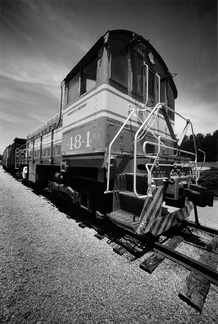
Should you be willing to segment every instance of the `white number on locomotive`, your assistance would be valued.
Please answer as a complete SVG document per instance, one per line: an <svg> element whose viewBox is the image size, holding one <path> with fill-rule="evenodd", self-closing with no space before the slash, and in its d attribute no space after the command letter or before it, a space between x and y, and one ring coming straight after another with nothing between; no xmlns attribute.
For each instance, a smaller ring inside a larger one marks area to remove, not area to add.
<svg viewBox="0 0 218 324"><path fill-rule="evenodd" d="M86 148L91 146L90 131L88 131L82 139L82 134L78 134L74 136L71 136L67 144L67 147L69 147L69 150L79 149L83 146L84 143Z"/></svg>

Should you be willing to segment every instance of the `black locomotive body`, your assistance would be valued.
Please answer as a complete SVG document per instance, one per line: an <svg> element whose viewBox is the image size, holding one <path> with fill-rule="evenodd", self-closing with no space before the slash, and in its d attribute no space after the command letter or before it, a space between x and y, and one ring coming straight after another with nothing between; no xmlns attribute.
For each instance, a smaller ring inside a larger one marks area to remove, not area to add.
<svg viewBox="0 0 218 324"><path fill-rule="evenodd" d="M133 32L124 30L112 30L101 37L61 83L61 98L60 113L29 135L26 141L26 158L23 164L25 170L23 174L30 182L48 182L48 191L57 193L102 218L108 218L116 224L138 235L144 235L149 232L156 236L190 216L193 204L197 204L196 196L202 195L197 184L199 174L197 170L197 149L195 144L195 152L184 152L179 147L189 127L193 131L191 122L175 112L175 102L177 91L173 78L162 58L150 43L141 36ZM184 131L180 139L176 137L174 130L175 114L184 121ZM211 199L204 200L204 205L211 204Z"/></svg>

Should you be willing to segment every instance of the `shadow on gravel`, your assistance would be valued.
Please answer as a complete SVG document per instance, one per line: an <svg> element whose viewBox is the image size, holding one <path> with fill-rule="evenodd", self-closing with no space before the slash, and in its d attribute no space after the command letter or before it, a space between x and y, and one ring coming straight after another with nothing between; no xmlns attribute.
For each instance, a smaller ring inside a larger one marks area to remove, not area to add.
<svg viewBox="0 0 218 324"><path fill-rule="evenodd" d="M21 183L38 196L42 196L50 203L54 206L61 212L65 214L68 219L71 219L78 223L81 228L89 228L94 229L96 233L94 235L98 240L106 239L108 244L112 246L114 252L120 255L124 256L129 260L133 261L141 257L148 252L152 250L153 237L148 236L143 240L138 237L128 233L124 230L116 226L108 219L100 219L95 217L95 215L91 214L87 211L76 206L71 203L49 193L43 190L47 185L38 185L30 183L21 179L16 175L12 175L16 180Z"/></svg>
<svg viewBox="0 0 218 324"><path fill-rule="evenodd" d="M94 235L98 240L107 239L107 244L111 245L115 253L118 253L119 255L123 255L129 260L133 261L141 257L146 253L152 249L152 245L153 241L149 238L142 240L137 237L132 235L128 233L124 230L116 226L108 219L102 219L96 218L96 216L74 205L68 205L60 199L56 198L49 198L50 202L54 205L63 213L65 213L66 217L73 220L77 222L79 227L84 228L89 228L94 229L95 233Z"/></svg>

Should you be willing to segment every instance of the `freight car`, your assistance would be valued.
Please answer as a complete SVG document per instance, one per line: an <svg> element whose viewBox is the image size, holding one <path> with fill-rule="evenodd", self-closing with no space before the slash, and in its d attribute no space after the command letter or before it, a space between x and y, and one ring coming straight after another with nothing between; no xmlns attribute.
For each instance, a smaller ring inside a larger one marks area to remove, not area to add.
<svg viewBox="0 0 218 324"><path fill-rule="evenodd" d="M162 58L148 40L133 32L124 30L112 30L102 36L64 79L61 84L60 113L28 136L26 143L26 157L23 176L32 182L48 182L47 190L57 194L104 219L109 219L117 225L135 234L142 236L151 232L155 237L189 216L193 206L199 205L203 206L212 205L212 197L202 188L198 186L197 155L196 143L194 153L181 150L181 143L188 130L194 131L191 122L183 117L175 111L175 102L177 91L173 78L176 74L171 74ZM174 133L175 115L184 122L184 131L179 139Z"/></svg>
<svg viewBox="0 0 218 324"><path fill-rule="evenodd" d="M20 170L21 167L23 167L23 162L19 160L22 158L22 153L21 155L20 148L23 146L25 146L26 140L26 139L16 137L11 145L10 145L4 150L2 158L2 164L4 169L9 172L14 173L15 173Z"/></svg>

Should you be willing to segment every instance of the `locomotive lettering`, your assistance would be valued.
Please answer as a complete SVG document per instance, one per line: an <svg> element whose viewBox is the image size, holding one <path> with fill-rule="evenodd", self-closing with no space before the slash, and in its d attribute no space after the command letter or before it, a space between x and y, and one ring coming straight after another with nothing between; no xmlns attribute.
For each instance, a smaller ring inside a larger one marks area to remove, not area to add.
<svg viewBox="0 0 218 324"><path fill-rule="evenodd" d="M67 144L68 149L71 150L75 150L85 147L85 148L90 147L91 147L90 131L88 131L82 139L82 134L77 134L73 137L74 136L71 136Z"/></svg>

